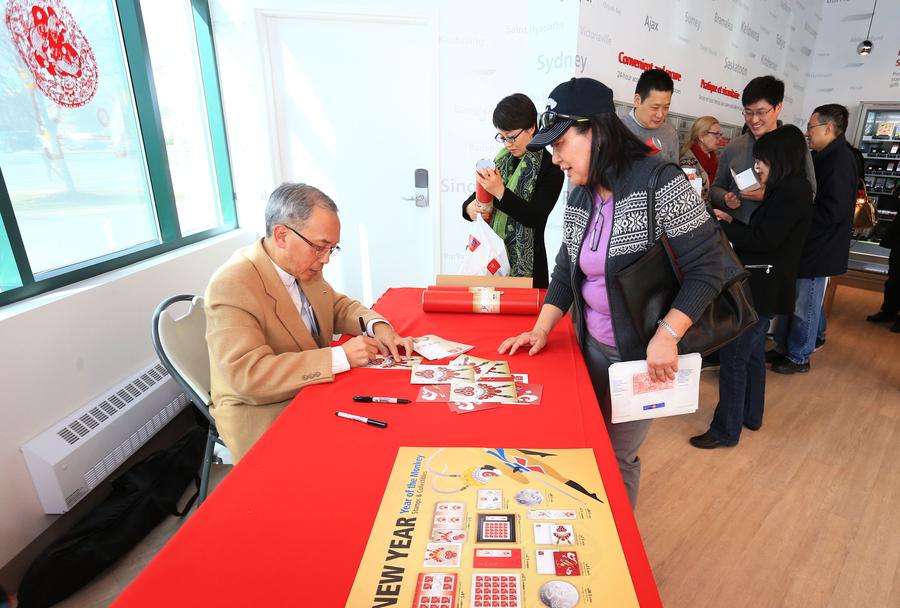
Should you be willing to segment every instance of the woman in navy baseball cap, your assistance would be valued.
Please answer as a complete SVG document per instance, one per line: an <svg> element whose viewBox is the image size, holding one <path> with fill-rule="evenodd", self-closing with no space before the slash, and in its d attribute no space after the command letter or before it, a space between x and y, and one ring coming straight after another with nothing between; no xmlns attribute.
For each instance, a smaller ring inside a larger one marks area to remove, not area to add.
<svg viewBox="0 0 900 608"><path fill-rule="evenodd" d="M656 239L665 233L685 278L670 310L659 319L657 331L648 344L641 340L629 315L621 288L609 278L640 258L649 247L647 222L648 184L652 171L663 161L647 154L650 150L627 129L615 113L612 90L599 81L588 78L574 78L557 86L551 93L528 148L552 147L552 162L561 168L574 188L565 203L563 242L556 259L544 305L533 329L504 341L498 350L512 354L527 345L532 356L546 346L548 333L571 308L573 320L632 506L636 503L641 468L637 453L649 427L649 420L612 424L607 369L613 362L646 359L651 382L673 381L677 370L677 342L717 295L723 286L723 269L715 223L677 164L662 168L655 192L655 226L649 227Z"/></svg>

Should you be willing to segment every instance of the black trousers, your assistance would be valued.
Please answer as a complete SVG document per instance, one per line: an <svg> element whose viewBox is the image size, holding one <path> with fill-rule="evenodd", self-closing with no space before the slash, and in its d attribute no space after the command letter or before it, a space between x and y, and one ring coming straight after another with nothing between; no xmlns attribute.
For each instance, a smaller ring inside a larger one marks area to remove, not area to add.
<svg viewBox="0 0 900 608"><path fill-rule="evenodd" d="M897 315L900 311L900 243L891 248L889 257L888 270L888 278L884 286L884 300L880 310L891 315Z"/></svg>

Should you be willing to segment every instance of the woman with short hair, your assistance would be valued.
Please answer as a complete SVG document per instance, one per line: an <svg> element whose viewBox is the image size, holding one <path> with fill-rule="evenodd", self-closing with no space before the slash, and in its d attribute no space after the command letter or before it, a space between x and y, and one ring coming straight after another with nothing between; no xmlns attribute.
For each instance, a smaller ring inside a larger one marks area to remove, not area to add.
<svg viewBox="0 0 900 608"><path fill-rule="evenodd" d="M476 180L493 197L487 204L476 201L474 192L462 203L463 218L472 222L479 213L505 242L510 264L510 277L533 277L533 287L546 288L549 283L544 233L548 217L557 201L563 184L563 174L551 161L550 155L541 148L534 150L526 149L537 128L537 111L532 101L525 94L517 93L504 98L497 104L492 119L497 132L495 139L504 146L494 158L495 170L485 169L476 173Z"/></svg>

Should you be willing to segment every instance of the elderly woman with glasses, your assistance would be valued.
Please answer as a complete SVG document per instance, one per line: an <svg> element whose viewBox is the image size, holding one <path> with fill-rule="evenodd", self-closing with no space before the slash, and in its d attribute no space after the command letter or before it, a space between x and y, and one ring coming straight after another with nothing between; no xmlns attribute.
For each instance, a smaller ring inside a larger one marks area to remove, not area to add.
<svg viewBox="0 0 900 608"><path fill-rule="evenodd" d="M717 172L719 140L721 134L719 121L714 116L702 116L696 120L692 126L687 140L680 150L679 164L684 168L694 168L702 180L701 197L706 203L710 201L709 191L710 177L715 178Z"/></svg>
<svg viewBox="0 0 900 608"><path fill-rule="evenodd" d="M531 151L527 149L537 128L537 111L532 101L525 95L518 93L503 98L497 105L493 113L493 123L498 132L494 138L504 146L494 158L495 169L484 169L476 172L476 181L492 198L484 204L475 199L475 192L462 203L463 218L473 222L479 213L505 242L510 262L510 277L532 277L534 287L546 288L548 284L548 272L544 233L547 219L559 197L563 181L563 173L551 161L550 155L541 148Z"/></svg>
<svg viewBox="0 0 900 608"><path fill-rule="evenodd" d="M647 360L649 382L674 381L678 367L678 341L718 294L723 286L723 264L716 224L678 166L671 164L660 169L654 194L655 226L647 226L648 190L651 176L663 161L649 154L649 148L634 136L616 116L611 89L591 78L574 78L553 89L537 133L528 147L552 146L552 161L567 174L573 188L566 201L563 242L557 255L545 301L533 329L503 341L497 352L515 354L518 349L527 347L529 355L535 355L548 344L549 331L570 311L631 504L636 503L641 466L636 454L649 428L649 420L611 424L608 368L614 361ZM641 338L627 309L626 297L614 275L643 257L651 235L655 240L665 234L683 275L682 285L669 310L657 320L657 331L647 343Z"/></svg>

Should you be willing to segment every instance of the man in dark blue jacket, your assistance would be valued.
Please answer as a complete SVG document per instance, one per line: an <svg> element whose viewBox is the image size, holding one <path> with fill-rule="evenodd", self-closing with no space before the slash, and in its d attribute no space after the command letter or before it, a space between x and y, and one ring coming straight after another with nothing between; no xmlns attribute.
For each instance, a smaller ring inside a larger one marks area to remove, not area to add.
<svg viewBox="0 0 900 608"><path fill-rule="evenodd" d="M828 104L815 108L807 125L807 138L812 151L817 185L812 223L805 244L798 271L796 303L793 316L779 319L775 337L776 349L767 354L774 372L785 374L809 371L809 359L815 347L827 278L845 273L847 269L858 176L856 159L844 135L848 120L848 110L839 104Z"/></svg>

